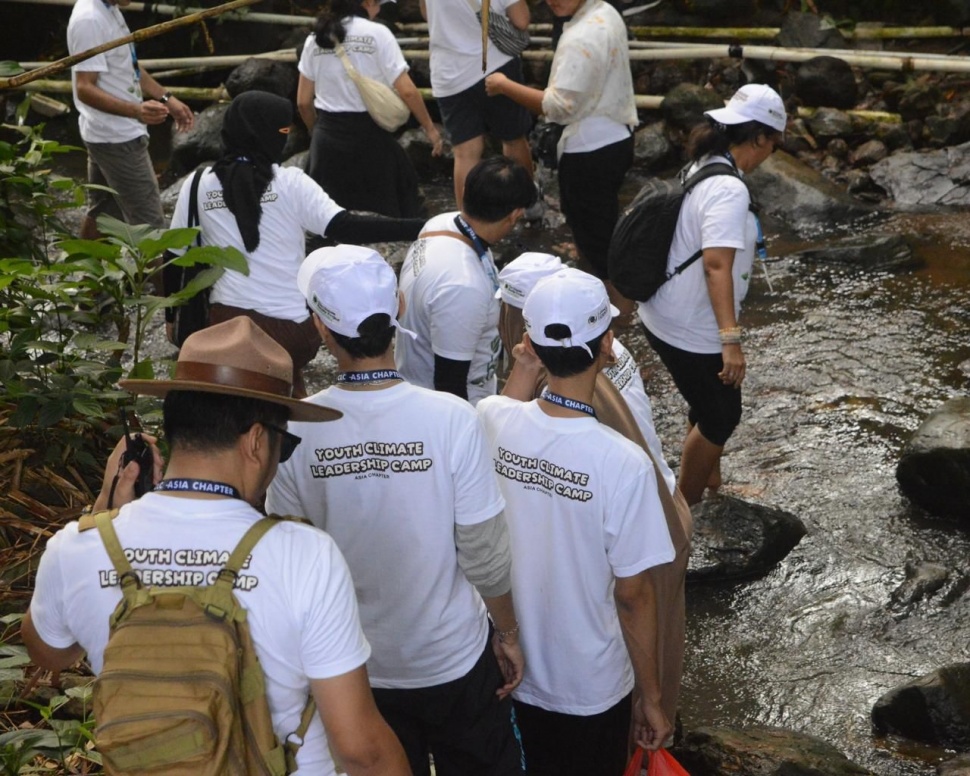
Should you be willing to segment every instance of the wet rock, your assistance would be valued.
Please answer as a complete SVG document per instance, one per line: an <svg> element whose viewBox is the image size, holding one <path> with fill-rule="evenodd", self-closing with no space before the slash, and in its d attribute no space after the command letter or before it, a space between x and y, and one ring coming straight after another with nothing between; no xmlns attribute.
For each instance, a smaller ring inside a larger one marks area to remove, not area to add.
<svg viewBox="0 0 970 776"><path fill-rule="evenodd" d="M795 516L782 510L746 502L730 496L718 495L693 507L694 533L687 576L689 580L709 582L762 576L788 555L806 533L805 525Z"/></svg>
<svg viewBox="0 0 970 776"><path fill-rule="evenodd" d="M893 198L897 205L913 207L938 205L963 206L970 204L970 142L958 146L932 151L901 152L890 156L870 168L873 180Z"/></svg>
<svg viewBox="0 0 970 776"><path fill-rule="evenodd" d="M703 113L708 110L724 107L724 101L715 91L688 83L681 83L672 89L665 97L662 104L663 117L669 130L682 133L686 136L694 126L704 120Z"/></svg>
<svg viewBox="0 0 970 776"><path fill-rule="evenodd" d="M938 147L961 144L970 140L970 103L959 103L955 105L946 105L941 107L941 115L931 115L926 117L924 123L926 139L929 144Z"/></svg>
<svg viewBox="0 0 970 776"><path fill-rule="evenodd" d="M701 16L706 20L736 19L738 15L751 12L754 8L754 0L691 0L688 6L689 11L693 14Z"/></svg>
<svg viewBox="0 0 970 776"><path fill-rule="evenodd" d="M849 155L849 147L847 142L842 138L834 138L826 144L826 152L833 157L840 160L847 160Z"/></svg>
<svg viewBox="0 0 970 776"><path fill-rule="evenodd" d="M898 606L910 606L930 597L943 588L949 580L950 576L949 570L943 566L933 563L918 563L908 562L905 567L906 578L902 584L891 593L890 598L893 603Z"/></svg>
<svg viewBox="0 0 970 776"><path fill-rule="evenodd" d="M845 175L845 182L846 190L856 196L873 194L876 200L881 199L881 195L877 190L869 174L864 170L848 170Z"/></svg>
<svg viewBox="0 0 970 776"><path fill-rule="evenodd" d="M830 22L817 15L809 13L788 13L784 18L778 35L776 39L777 45L785 47L823 48L848 48L845 39L835 26Z"/></svg>
<svg viewBox="0 0 970 776"><path fill-rule="evenodd" d="M823 140L850 135L854 129L851 117L843 111L832 108L818 108L806 122L809 129L815 137Z"/></svg>
<svg viewBox="0 0 970 776"><path fill-rule="evenodd" d="M851 164L858 166L868 166L877 162L885 158L888 154L888 150L883 142L877 140L870 140L855 149L850 155L849 160Z"/></svg>
<svg viewBox="0 0 970 776"><path fill-rule="evenodd" d="M687 67L682 61L672 60L670 61L661 61L654 66L650 74L650 89L649 94L667 95L678 85L691 82L690 75Z"/></svg>
<svg viewBox="0 0 970 776"><path fill-rule="evenodd" d="M970 755L964 754L953 758L942 763L937 769L938 776L970 776Z"/></svg>
<svg viewBox="0 0 970 776"><path fill-rule="evenodd" d="M421 181L444 177L450 177L453 170L453 155L451 147L447 145L441 156L437 157L432 156L433 147L421 128L412 128L402 133L398 139L399 143L404 149L415 168Z"/></svg>
<svg viewBox="0 0 970 776"><path fill-rule="evenodd" d="M795 94L806 107L828 107L846 109L854 107L858 99L858 89L852 69L844 60L829 56L819 56L806 61L797 68L795 82Z"/></svg>
<svg viewBox="0 0 970 776"><path fill-rule="evenodd" d="M882 696L874 705L871 714L873 726L877 733L898 735L921 742L964 750L970 747L970 663L960 663L947 666L894 689Z"/></svg>
<svg viewBox="0 0 970 776"><path fill-rule="evenodd" d="M200 163L215 160L221 155L221 143L220 136L225 113L228 108L228 104L209 106L197 115L193 128L188 133L173 134L170 167L175 174L182 175L194 170Z"/></svg>
<svg viewBox="0 0 970 776"><path fill-rule="evenodd" d="M700 728L687 734L681 744L675 748L674 754L691 776L724 776L731 773L740 776L863 776L871 772L851 761L834 747L818 738L781 728L755 726L742 729L719 727Z"/></svg>
<svg viewBox="0 0 970 776"><path fill-rule="evenodd" d="M250 58L232 70L225 83L226 90L232 98L246 91L257 90L269 92L288 99L295 99L298 77L296 69L291 64L260 58Z"/></svg>
<svg viewBox="0 0 970 776"><path fill-rule="evenodd" d="M897 234L876 234L866 233L832 241L822 247L798 251L792 256L803 262L822 264L837 264L873 272L880 271L896 271L920 267L922 263L914 254L904 237Z"/></svg>
<svg viewBox="0 0 970 776"><path fill-rule="evenodd" d="M970 397L961 397L947 401L927 418L904 446L896 472L896 478L904 494L912 501L933 514L965 518L970 516Z"/></svg>
<svg viewBox="0 0 970 776"><path fill-rule="evenodd" d="M886 146L888 150L893 151L912 148L913 142L911 137L905 126L899 123L883 122L878 122L870 125L869 132L877 139L883 142Z"/></svg>
<svg viewBox="0 0 970 776"><path fill-rule="evenodd" d="M656 169L663 165L671 155L673 148L665 133L663 122L657 122L646 127L636 133L634 152L636 166L648 170Z"/></svg>
<svg viewBox="0 0 970 776"><path fill-rule="evenodd" d="M828 181L819 173L788 154L779 151L773 154L752 173L748 177L754 197L765 213L776 216L799 233L813 233L826 224L850 222L873 213L871 206L858 202L842 188Z"/></svg>
<svg viewBox="0 0 970 776"><path fill-rule="evenodd" d="M906 82L897 88L886 91L886 101L890 109L900 113L904 121L909 121L913 119L922 119L937 112L937 107L942 101L941 91L936 81L924 77Z"/></svg>

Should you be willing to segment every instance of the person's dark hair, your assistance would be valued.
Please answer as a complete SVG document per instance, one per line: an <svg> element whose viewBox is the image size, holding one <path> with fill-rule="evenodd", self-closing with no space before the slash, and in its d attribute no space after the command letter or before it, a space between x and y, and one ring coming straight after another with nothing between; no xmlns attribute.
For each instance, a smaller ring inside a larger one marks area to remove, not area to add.
<svg viewBox="0 0 970 776"><path fill-rule="evenodd" d="M694 127L689 136L686 147L688 159L695 162L709 154L724 155L730 147L757 140L761 136L771 137L780 134L777 130L757 121L751 121L730 125L722 125L708 118L707 121Z"/></svg>
<svg viewBox="0 0 970 776"><path fill-rule="evenodd" d="M536 354L549 373L556 377L565 378L580 374L588 369L595 360L581 347L541 346L532 341L532 346ZM569 328L563 324L551 324L544 329L546 336L556 339L567 339L570 335ZM601 335L586 343L591 353L598 355L606 330Z"/></svg>
<svg viewBox="0 0 970 776"><path fill-rule="evenodd" d="M504 156L498 155L479 162L469 173L465 181L462 209L468 216L490 223L498 222L514 210L520 208L528 208L536 201L537 191L527 170L519 164Z"/></svg>
<svg viewBox="0 0 970 776"><path fill-rule="evenodd" d="M358 337L354 338L343 335L331 330L331 334L338 345L354 359L378 357L386 353L390 347L395 333L395 328L392 324L390 316L385 313L376 313L365 319L358 327Z"/></svg>
<svg viewBox="0 0 970 776"><path fill-rule="evenodd" d="M225 450L235 444L241 434L245 433L254 423L265 423L285 428L290 411L284 406L256 399L198 391L175 390L168 393L163 403L163 423L165 435L172 449L200 452Z"/></svg>
<svg viewBox="0 0 970 776"><path fill-rule="evenodd" d="M318 15L314 27L314 32L316 43L321 49L330 49L334 48L333 38L342 43L345 39L346 29L342 20L349 16L359 16L367 18L367 12L362 8L361 0L332 0L323 7Z"/></svg>

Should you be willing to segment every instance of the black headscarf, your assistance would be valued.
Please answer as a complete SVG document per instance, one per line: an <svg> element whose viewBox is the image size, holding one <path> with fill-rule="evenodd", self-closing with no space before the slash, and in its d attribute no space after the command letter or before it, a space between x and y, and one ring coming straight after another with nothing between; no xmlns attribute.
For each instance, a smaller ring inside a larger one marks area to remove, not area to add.
<svg viewBox="0 0 970 776"><path fill-rule="evenodd" d="M261 198L273 178L272 165L281 163L287 136L282 130L289 128L293 121L293 108L290 101L270 93L256 90L243 93L234 98L225 115L221 136L223 155L212 168L222 184L224 199L227 207L234 216L247 252L255 251L260 242L259 225L261 214Z"/></svg>

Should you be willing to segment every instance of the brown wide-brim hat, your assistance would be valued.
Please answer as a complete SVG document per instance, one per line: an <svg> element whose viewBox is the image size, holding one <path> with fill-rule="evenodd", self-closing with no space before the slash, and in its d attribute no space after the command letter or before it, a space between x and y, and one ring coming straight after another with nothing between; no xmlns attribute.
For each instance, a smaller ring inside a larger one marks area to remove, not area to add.
<svg viewBox="0 0 970 776"><path fill-rule="evenodd" d="M287 351L246 316L240 316L196 332L186 339L180 351L172 380L127 379L119 381L120 387L137 394L164 398L170 391L185 390L245 397L282 405L290 410L289 419L297 421L330 421L342 417L342 413L331 408L292 398L292 360Z"/></svg>

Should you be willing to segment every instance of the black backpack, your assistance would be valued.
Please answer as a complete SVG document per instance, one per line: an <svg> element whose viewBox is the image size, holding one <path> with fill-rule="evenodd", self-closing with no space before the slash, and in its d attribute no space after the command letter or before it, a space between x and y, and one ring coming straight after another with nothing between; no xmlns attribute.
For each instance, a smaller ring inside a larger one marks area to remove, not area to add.
<svg viewBox="0 0 970 776"><path fill-rule="evenodd" d="M672 179L652 179L645 184L631 203L622 213L614 229L608 252L608 276L615 288L628 299L646 302L669 279L683 272L702 255L702 250L698 250L668 274L667 269L668 256L673 239L682 203L687 193L700 182L716 175L731 175L740 178L734 167L724 163L712 163L704 166L688 178L686 168Z"/></svg>

